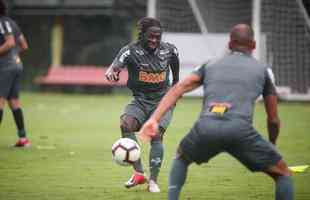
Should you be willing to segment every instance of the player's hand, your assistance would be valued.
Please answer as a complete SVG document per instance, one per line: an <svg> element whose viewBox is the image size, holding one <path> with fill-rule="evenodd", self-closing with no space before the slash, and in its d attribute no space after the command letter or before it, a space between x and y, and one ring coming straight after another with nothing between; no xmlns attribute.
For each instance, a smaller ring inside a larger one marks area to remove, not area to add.
<svg viewBox="0 0 310 200"><path fill-rule="evenodd" d="M146 121L140 130L138 134L138 138L139 137L141 141L146 142L152 141L150 140L157 135L158 131L158 122L150 118L148 121Z"/></svg>
<svg viewBox="0 0 310 200"><path fill-rule="evenodd" d="M106 71L105 76L106 77L108 81L115 82L119 81L119 78L120 70L115 70L112 68L110 68Z"/></svg>

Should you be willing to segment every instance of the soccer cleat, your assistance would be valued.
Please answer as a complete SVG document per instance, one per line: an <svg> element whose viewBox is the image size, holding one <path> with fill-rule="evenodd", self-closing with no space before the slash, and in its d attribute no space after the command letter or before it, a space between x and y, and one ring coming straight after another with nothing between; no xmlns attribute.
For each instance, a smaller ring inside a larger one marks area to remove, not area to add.
<svg viewBox="0 0 310 200"><path fill-rule="evenodd" d="M125 187L129 189L130 188L136 186L140 184L144 184L147 180L145 176L141 173L135 172L134 173L129 180L125 183Z"/></svg>
<svg viewBox="0 0 310 200"><path fill-rule="evenodd" d="M26 138L20 138L16 143L14 146L15 147L30 147L31 145L30 141Z"/></svg>
<svg viewBox="0 0 310 200"><path fill-rule="evenodd" d="M158 185L155 181L151 180L150 179L148 186L148 191L154 193L159 193L160 191L160 189Z"/></svg>

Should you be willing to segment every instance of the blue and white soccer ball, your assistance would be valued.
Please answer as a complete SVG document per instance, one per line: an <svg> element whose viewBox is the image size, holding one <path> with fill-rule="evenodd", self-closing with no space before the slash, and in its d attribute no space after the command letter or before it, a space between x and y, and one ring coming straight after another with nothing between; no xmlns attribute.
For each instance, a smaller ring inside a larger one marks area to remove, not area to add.
<svg viewBox="0 0 310 200"><path fill-rule="evenodd" d="M118 164L122 166L127 166L131 165L140 158L141 152L140 145L139 147L138 143L131 139L127 138L119 138L112 146L112 157L114 161Z"/></svg>

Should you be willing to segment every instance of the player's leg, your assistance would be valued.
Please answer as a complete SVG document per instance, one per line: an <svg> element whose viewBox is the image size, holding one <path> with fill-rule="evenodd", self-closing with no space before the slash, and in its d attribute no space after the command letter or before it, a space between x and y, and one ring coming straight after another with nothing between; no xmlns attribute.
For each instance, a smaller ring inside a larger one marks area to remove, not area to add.
<svg viewBox="0 0 310 200"><path fill-rule="evenodd" d="M139 130L143 121L145 120L146 116L143 110L140 106L136 101L137 100L133 100L131 103L126 106L124 114L121 117L121 121L120 125L122 136L123 137L129 138L134 140L138 143L136 136L135 137L135 132ZM144 171L141 159L140 159L134 163L133 167L135 171L133 175L131 177L125 184L125 188L130 188L140 184L144 184L145 183L147 179L144 175Z"/></svg>
<svg viewBox="0 0 310 200"><path fill-rule="evenodd" d="M149 163L150 173L148 189L151 192L160 192L160 189L157 183L157 179L159 174L163 159L164 153L164 149L162 141L162 138L165 131L165 129L161 127L159 127L159 132L157 136L153 138L152 137L151 144L149 159Z"/></svg>
<svg viewBox="0 0 310 200"><path fill-rule="evenodd" d="M275 200L293 200L293 183L291 178L291 174L285 163L283 162L282 157L271 143L266 141L254 128L250 127L240 126L239 124L239 137L234 138L230 138L230 146L227 151L236 158L248 168L252 171L260 171L264 172L273 178L276 185ZM226 132L230 135L238 135L238 133L235 134L228 131ZM230 128L232 127L227 127L227 129L234 130ZM241 129L246 130L242 133Z"/></svg>
<svg viewBox="0 0 310 200"><path fill-rule="evenodd" d="M159 186L157 185L157 181L162 163L164 155L163 136L172 118L172 110L168 111L161 120L159 124L159 132L156 137L154 137L151 141L151 145L149 158L150 178L148 190L151 192L160 192Z"/></svg>
<svg viewBox="0 0 310 200"><path fill-rule="evenodd" d="M170 172L169 180L168 195L168 200L178 200L180 195L181 190L185 182L186 181L188 168L192 161L191 161L185 157L185 156L182 152L181 148L179 146L176 157L173 161L172 166Z"/></svg>
<svg viewBox="0 0 310 200"><path fill-rule="evenodd" d="M17 129L17 134L19 138L19 139L15 145L17 147L19 147L30 146L30 142L27 138L27 134L25 129L24 120L23 109L22 111L21 105L19 99L14 98L8 100L13 116Z"/></svg>
<svg viewBox="0 0 310 200"><path fill-rule="evenodd" d="M176 158L174 159L170 173L169 179L168 196L168 200L178 200L183 186L186 180L188 168L192 162L199 164L208 162L212 158L222 151L221 144L221 138L218 129L219 125L217 120L209 119L204 117L198 120L188 134L181 141L178 149Z"/></svg>
<svg viewBox="0 0 310 200"><path fill-rule="evenodd" d="M286 164L283 160L281 160L275 165L270 167L264 171L264 172L272 178L275 182L275 199L278 200L293 200L294 198L294 190L293 185L292 174L290 170L288 168Z"/></svg>
<svg viewBox="0 0 310 200"><path fill-rule="evenodd" d="M12 112L15 123L17 128L17 132L19 139L15 145L17 147L19 147L30 146L30 142L27 138L27 136L24 123L24 117L23 113L19 99L19 95L21 76L21 71L17 71L14 78L10 92L8 98L8 102Z"/></svg>
<svg viewBox="0 0 310 200"><path fill-rule="evenodd" d="M121 123L120 125L122 137L129 138L137 142L138 142L137 138L136 137L135 132L139 130L140 126L141 126L137 119L130 115L124 114L121 118ZM133 166L136 172L138 172L142 174L144 173L144 170L141 161L141 159L140 159L134 163Z"/></svg>
<svg viewBox="0 0 310 200"><path fill-rule="evenodd" d="M12 80L12 76L9 72L5 71L0 71L0 125L2 122L4 112L4 108L5 104L7 98L11 87L11 83L13 79Z"/></svg>

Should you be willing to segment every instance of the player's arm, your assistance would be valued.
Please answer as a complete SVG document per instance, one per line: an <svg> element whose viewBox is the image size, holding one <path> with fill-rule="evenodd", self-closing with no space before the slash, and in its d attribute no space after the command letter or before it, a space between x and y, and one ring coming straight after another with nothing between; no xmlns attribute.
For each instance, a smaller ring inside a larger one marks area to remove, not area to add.
<svg viewBox="0 0 310 200"><path fill-rule="evenodd" d="M193 73L184 79L180 81L171 88L162 99L154 112L146 123L145 122L142 128L141 128L139 132L139 136L141 140L146 142L148 141L157 134L158 130L158 124L160 120L163 116L171 107L175 105L177 101L181 98L184 93L191 91L200 86L202 82L202 77L197 74Z"/></svg>
<svg viewBox="0 0 310 200"><path fill-rule="evenodd" d="M15 45L16 45L14 36L11 34L7 35L4 38L5 41L4 42L0 47L0 55L4 55L5 54L11 49L15 47Z"/></svg>
<svg viewBox="0 0 310 200"><path fill-rule="evenodd" d="M18 47L19 52L23 52L27 50L29 47L28 48L28 43L24 35L21 31L20 27L13 21L8 22L6 24L11 26L11 28L15 34L16 42L16 43Z"/></svg>
<svg viewBox="0 0 310 200"><path fill-rule="evenodd" d="M119 80L119 73L120 73L122 68L126 67L127 63L129 58L130 52L129 48L127 46L123 48L122 48L109 67L106 72L105 75L108 81L115 82Z"/></svg>
<svg viewBox="0 0 310 200"><path fill-rule="evenodd" d="M19 49L20 52L24 52L25 51L29 48L28 43L26 39L23 34L21 34L18 39L18 43Z"/></svg>
<svg viewBox="0 0 310 200"><path fill-rule="evenodd" d="M172 85L175 85L179 80L179 73L180 63L177 49L173 45L172 51L173 51L170 63L170 67L172 72L173 81L172 79Z"/></svg>
<svg viewBox="0 0 310 200"><path fill-rule="evenodd" d="M108 80L112 82L116 82L119 81L119 73L121 72L121 68L116 65L112 63L107 70L105 74L105 76L107 79Z"/></svg>
<svg viewBox="0 0 310 200"><path fill-rule="evenodd" d="M157 122L159 122L163 115L174 105L175 105L178 100L182 97L184 93L191 91L195 89L201 85L201 76L198 75L193 73L194 74L191 74L187 77L173 86L162 99L154 113L152 114L151 118L155 120Z"/></svg>
<svg viewBox="0 0 310 200"><path fill-rule="evenodd" d="M16 44L15 39L13 34L13 30L9 22L7 21L0 21L0 32L3 36L4 38L4 42L0 47L0 55L3 55L7 53L10 49L14 48Z"/></svg>
<svg viewBox="0 0 310 200"><path fill-rule="evenodd" d="M271 69L270 68L266 71L265 86L264 84L263 95L265 108L267 115L267 125L269 137L270 142L274 144L275 145L279 134L280 128L280 119L279 119L277 106L278 102L276 90L274 83L273 76Z"/></svg>

